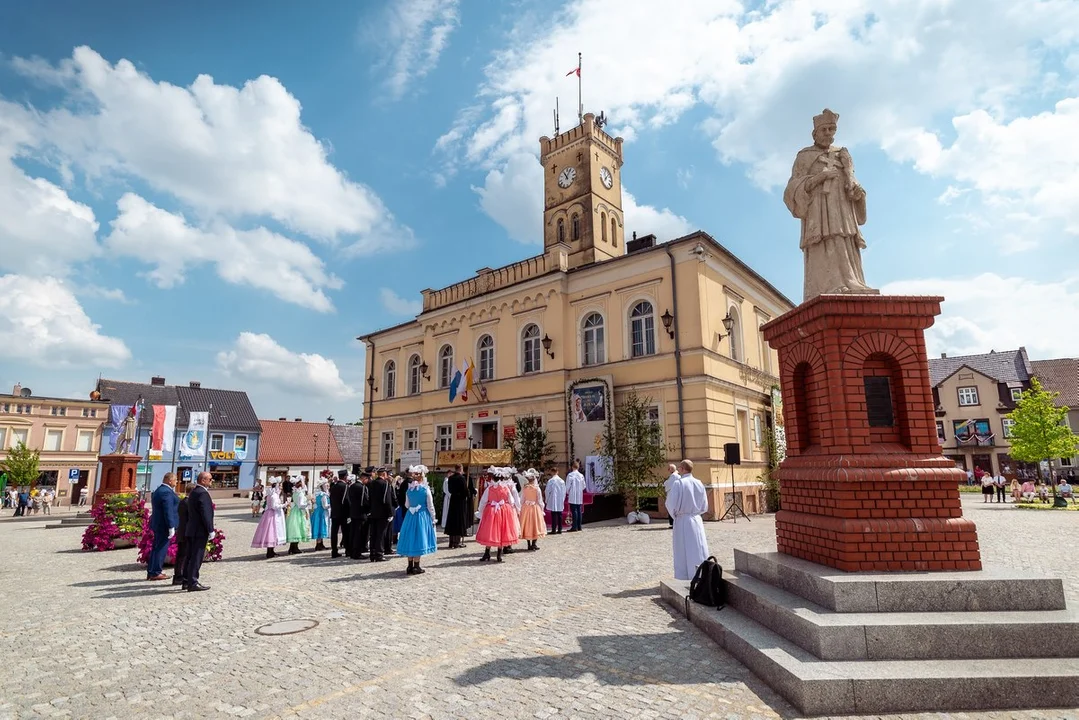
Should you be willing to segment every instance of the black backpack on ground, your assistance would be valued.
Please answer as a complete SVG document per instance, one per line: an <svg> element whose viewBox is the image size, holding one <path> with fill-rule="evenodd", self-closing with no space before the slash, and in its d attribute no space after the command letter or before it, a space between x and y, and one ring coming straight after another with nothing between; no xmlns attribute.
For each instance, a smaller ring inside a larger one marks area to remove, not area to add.
<svg viewBox="0 0 1079 720"><path fill-rule="evenodd" d="M722 609L726 603L726 588L722 578L723 571L714 556L709 556L698 568L691 582L688 597L697 603Z"/></svg>

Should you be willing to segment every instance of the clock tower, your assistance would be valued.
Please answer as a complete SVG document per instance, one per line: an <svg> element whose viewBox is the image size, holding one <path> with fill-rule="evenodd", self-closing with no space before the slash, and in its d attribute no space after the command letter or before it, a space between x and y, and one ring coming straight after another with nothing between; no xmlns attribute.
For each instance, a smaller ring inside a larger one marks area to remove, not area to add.
<svg viewBox="0 0 1079 720"><path fill-rule="evenodd" d="M602 130L592 113L583 115L581 124L552 139L545 137L540 138L540 162L544 169L544 250L549 251L561 243L567 250L568 264L571 268L611 259L623 255L625 250L621 184L622 149L623 139L612 137Z"/></svg>

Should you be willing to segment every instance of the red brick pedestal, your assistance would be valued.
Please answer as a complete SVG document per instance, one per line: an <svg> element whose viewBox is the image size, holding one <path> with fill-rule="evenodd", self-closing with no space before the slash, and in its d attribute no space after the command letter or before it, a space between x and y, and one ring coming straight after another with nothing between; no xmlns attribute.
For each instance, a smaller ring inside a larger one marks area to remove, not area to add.
<svg viewBox="0 0 1079 720"><path fill-rule="evenodd" d="M845 571L980 570L981 564L975 523L963 518L957 486L967 478L949 459L942 457L936 430L924 335L940 311L941 298L867 295L821 295L763 326L764 337L779 354L788 456L779 469L782 509L776 516L778 551Z"/></svg>
<svg viewBox="0 0 1079 720"><path fill-rule="evenodd" d="M140 455L124 454L110 454L100 456L101 468L101 475L100 486L96 494L102 495L135 492L137 467L141 459Z"/></svg>

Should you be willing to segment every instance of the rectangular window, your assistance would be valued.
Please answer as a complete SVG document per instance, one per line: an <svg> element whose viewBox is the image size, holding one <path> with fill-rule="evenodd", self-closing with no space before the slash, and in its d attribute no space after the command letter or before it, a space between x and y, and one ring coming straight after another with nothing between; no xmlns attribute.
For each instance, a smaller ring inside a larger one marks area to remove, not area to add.
<svg viewBox="0 0 1079 720"><path fill-rule="evenodd" d="M1070 467L1072 464L1072 459L1070 458L1061 458L1060 461L1060 465L1063 466Z"/></svg>
<svg viewBox="0 0 1079 720"><path fill-rule="evenodd" d="M1011 388L1010 391L1012 400L1017 402L1021 399L1023 391L1021 388Z"/></svg>
<svg viewBox="0 0 1079 720"><path fill-rule="evenodd" d="M77 437L76 450L80 452L91 452L93 448L94 431L88 430L80 430Z"/></svg>
<svg viewBox="0 0 1079 720"><path fill-rule="evenodd" d="M409 451L419 449L418 436L418 429L406 429L404 432L404 450Z"/></svg>
<svg viewBox="0 0 1079 720"><path fill-rule="evenodd" d="M66 412L67 408L59 406L52 406L51 409L51 415L56 416L66 416Z"/></svg>
<svg viewBox="0 0 1079 720"><path fill-rule="evenodd" d="M453 442L453 425L441 425L436 427L436 435L437 449L439 452L452 450Z"/></svg>
<svg viewBox="0 0 1079 720"><path fill-rule="evenodd" d="M4 403L0 408L4 413L10 412L10 404L8 403Z"/></svg>
<svg viewBox="0 0 1079 720"><path fill-rule="evenodd" d="M937 420L936 422L937 438L941 445L944 445L946 442L945 426L944 421Z"/></svg>
<svg viewBox="0 0 1079 720"><path fill-rule="evenodd" d="M394 445L394 433L390 431L388 432L383 432L381 436L381 465L390 465L393 463Z"/></svg>
<svg viewBox="0 0 1079 720"><path fill-rule="evenodd" d="M1002 421L1003 430L1003 434L1004 438L1011 438L1014 425L1015 421L1009 418L1003 418Z"/></svg>
<svg viewBox="0 0 1079 720"><path fill-rule="evenodd" d="M210 445L209 447L210 451L218 452L223 449L223 435L219 434L212 434L210 440Z"/></svg>
<svg viewBox="0 0 1079 720"><path fill-rule="evenodd" d="M743 460L752 460L752 449L750 439L750 429L748 412L744 410L737 410L736 414L737 422L738 440Z"/></svg>
<svg viewBox="0 0 1079 720"><path fill-rule="evenodd" d="M50 429L46 431L44 446L44 451L59 451L61 447L63 432L62 430Z"/></svg>
<svg viewBox="0 0 1079 720"><path fill-rule="evenodd" d="M0 427L0 448L4 448L6 447L5 443L7 430L8 429Z"/></svg>
<svg viewBox="0 0 1079 720"><path fill-rule="evenodd" d="M12 429L9 447L17 447L19 444L28 445L29 429Z"/></svg>
<svg viewBox="0 0 1079 720"><path fill-rule="evenodd" d="M978 388L973 386L971 387L958 387L958 404L961 406L975 406L979 405Z"/></svg>

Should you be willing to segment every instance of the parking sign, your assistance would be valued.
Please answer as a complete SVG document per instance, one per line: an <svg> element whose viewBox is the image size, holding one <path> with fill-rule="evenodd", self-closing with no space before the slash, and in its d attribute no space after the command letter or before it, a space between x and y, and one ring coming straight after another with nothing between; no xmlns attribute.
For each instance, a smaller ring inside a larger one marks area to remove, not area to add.
<svg viewBox="0 0 1079 720"><path fill-rule="evenodd" d="M68 474L68 478L71 483L78 483L80 475L80 471L76 468L70 468Z"/></svg>

